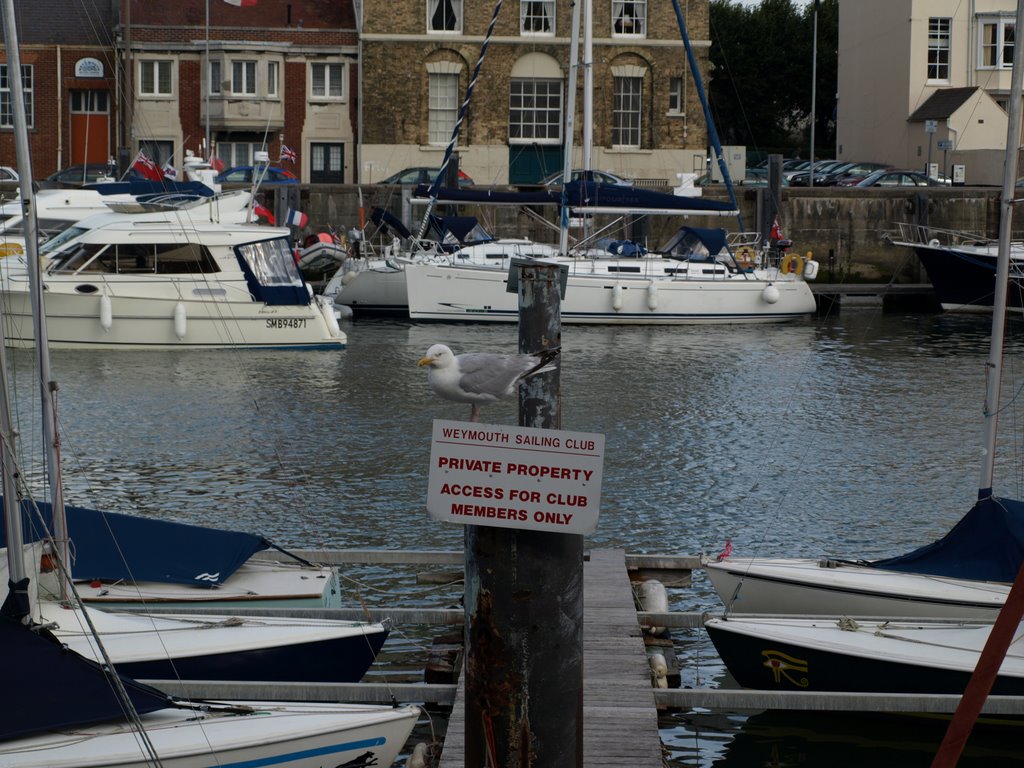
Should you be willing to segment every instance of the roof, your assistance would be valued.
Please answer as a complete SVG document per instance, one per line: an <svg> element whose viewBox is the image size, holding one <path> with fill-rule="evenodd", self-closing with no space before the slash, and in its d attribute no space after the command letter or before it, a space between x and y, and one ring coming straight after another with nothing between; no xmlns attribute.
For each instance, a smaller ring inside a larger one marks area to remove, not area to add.
<svg viewBox="0 0 1024 768"><path fill-rule="evenodd" d="M941 89L935 92L909 116L908 121L913 122L923 121L929 119L942 119L949 118L954 113L973 95L980 89L976 87L961 87Z"/></svg>
<svg viewBox="0 0 1024 768"><path fill-rule="evenodd" d="M113 42L111 35L118 16L118 0L79 0L73 3L66 0L35 0L29 3L18 3L15 15L21 44L53 44L74 45L78 44L112 46Z"/></svg>

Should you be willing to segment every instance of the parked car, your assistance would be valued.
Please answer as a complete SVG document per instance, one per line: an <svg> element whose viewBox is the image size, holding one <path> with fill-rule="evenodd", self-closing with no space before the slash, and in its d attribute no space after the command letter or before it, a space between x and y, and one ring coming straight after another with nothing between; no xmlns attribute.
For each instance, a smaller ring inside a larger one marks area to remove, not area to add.
<svg viewBox="0 0 1024 768"><path fill-rule="evenodd" d="M881 170L894 170L893 166L882 163L866 162L857 163L852 167L847 169L840 174L832 174L835 178L824 185L845 186L852 186L865 178L872 173Z"/></svg>
<svg viewBox="0 0 1024 768"><path fill-rule="evenodd" d="M14 168L7 166L0 166L0 183L13 183L18 182L20 178L17 172Z"/></svg>
<svg viewBox="0 0 1024 768"><path fill-rule="evenodd" d="M591 173L595 181L599 183L622 186L633 186L633 180L618 176L609 172L600 170L592 170ZM564 173L562 170L549 175L540 181L540 184L549 187L559 187L562 183ZM574 181L580 180L584 172L582 169L574 169L570 178Z"/></svg>
<svg viewBox="0 0 1024 768"><path fill-rule="evenodd" d="M943 186L949 183L948 180L930 178L922 172L906 170L887 170L875 171L853 186L858 187L876 187L911 186Z"/></svg>
<svg viewBox="0 0 1024 768"><path fill-rule="evenodd" d="M815 162L813 169L815 185L823 175L838 169L843 166L852 164L844 161L830 160L821 160ZM812 171L809 167L808 169L790 174L788 178L790 186L809 186Z"/></svg>
<svg viewBox="0 0 1024 768"><path fill-rule="evenodd" d="M225 170L216 177L216 182L222 184L244 184L251 185L253 181L254 166L239 166ZM282 168L270 166L266 170L266 174L262 177L261 185L298 184L299 180L293 173Z"/></svg>
<svg viewBox="0 0 1024 768"><path fill-rule="evenodd" d="M424 184L431 184L440 172L440 167L413 167L404 169L378 182L380 184L400 185L407 184L413 185ZM473 179L460 168L458 172L459 186L473 185Z"/></svg>
<svg viewBox="0 0 1024 768"><path fill-rule="evenodd" d="M56 172L47 177L45 181L55 185L66 185L81 186L88 183L94 183L105 177L117 178L117 166L109 164L97 163L95 164L81 164L72 166Z"/></svg>

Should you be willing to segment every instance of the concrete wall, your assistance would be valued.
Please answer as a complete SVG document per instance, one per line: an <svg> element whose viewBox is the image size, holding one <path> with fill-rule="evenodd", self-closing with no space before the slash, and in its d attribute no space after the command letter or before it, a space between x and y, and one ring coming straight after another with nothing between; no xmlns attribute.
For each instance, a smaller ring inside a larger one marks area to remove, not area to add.
<svg viewBox="0 0 1024 768"><path fill-rule="evenodd" d="M895 231L898 223L928 223L933 227L970 232L995 238L998 232L999 189L990 187L838 190L833 188L783 189L779 219L784 235L794 241L794 251L804 255L810 250L822 265L821 281L850 282L927 282L915 257L905 249L892 246L884 236ZM356 186L302 188L302 209L310 217L310 233L332 225L340 230L354 227L359 221L359 192ZM477 216L495 236L527 236L543 242L557 242L557 232L510 208L498 207L476 210L467 207L463 212ZM657 247L681 226L723 226L733 231L737 227L734 219L664 217L651 220L647 240ZM402 217L402 198L398 188L368 185L361 187L367 215L371 206L379 205ZM751 229L758 219L763 189L748 189L740 193L740 203L746 229ZM416 206L402 218L415 229L423 215L423 207ZM705 188L705 197L725 199L723 188ZM608 232L608 237L627 237L626 225ZM536 209L551 221L556 221L554 207ZM1015 237L1024 237L1024 218L1015 226Z"/></svg>

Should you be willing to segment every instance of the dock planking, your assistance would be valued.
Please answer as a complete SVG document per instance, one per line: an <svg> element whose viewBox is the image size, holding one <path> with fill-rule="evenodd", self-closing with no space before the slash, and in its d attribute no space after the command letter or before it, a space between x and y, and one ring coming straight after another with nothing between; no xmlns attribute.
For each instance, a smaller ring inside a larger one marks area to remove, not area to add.
<svg viewBox="0 0 1024 768"><path fill-rule="evenodd" d="M663 764L657 711L646 653L627 570L625 553L621 550L593 550L584 566L583 675L583 759L587 768L630 766L634 768L661 768ZM440 768L462 768L464 763L465 703L463 686L460 681L441 757Z"/></svg>

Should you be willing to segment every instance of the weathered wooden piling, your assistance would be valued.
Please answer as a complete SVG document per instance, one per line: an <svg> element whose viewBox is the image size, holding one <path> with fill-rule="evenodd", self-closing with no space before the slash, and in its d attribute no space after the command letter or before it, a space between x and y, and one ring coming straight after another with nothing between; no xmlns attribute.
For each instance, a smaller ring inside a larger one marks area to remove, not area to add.
<svg viewBox="0 0 1024 768"><path fill-rule="evenodd" d="M583 706L583 536L471 525L465 530L465 766L581 766L583 762L582 710ZM550 264L519 265L520 351L529 354L561 346L559 268ZM520 426L555 429L560 426L560 388L558 370L527 378L520 390Z"/></svg>

